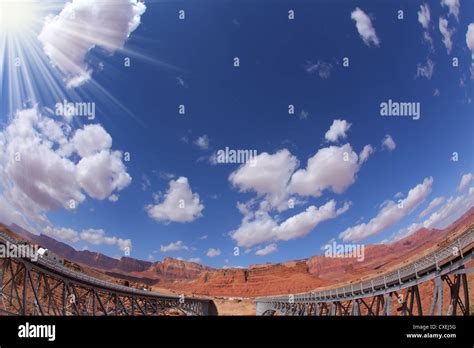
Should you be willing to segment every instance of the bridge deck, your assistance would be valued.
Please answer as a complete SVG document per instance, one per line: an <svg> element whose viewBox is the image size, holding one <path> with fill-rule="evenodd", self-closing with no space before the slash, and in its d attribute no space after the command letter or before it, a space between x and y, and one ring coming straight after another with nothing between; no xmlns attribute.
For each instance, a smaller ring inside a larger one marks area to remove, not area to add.
<svg viewBox="0 0 474 348"><path fill-rule="evenodd" d="M443 247L407 265L401 267L394 271L356 283L335 287L330 289L316 290L310 292L297 294L292 295L294 302L326 302L339 301L343 299L352 299L368 297L408 287L414 283L418 283L430 279L434 278L436 272L458 259L464 259L464 262L471 259L474 240L474 226L470 226L464 233ZM289 295L284 295L265 297L260 297L256 299L256 303L283 302L288 302Z"/></svg>
<svg viewBox="0 0 474 348"><path fill-rule="evenodd" d="M26 261L38 267L41 267L44 271L48 272L52 275L56 274L62 277L66 277L79 283L96 287L108 291L112 291L121 294L132 294L144 297L166 299L179 299L180 297L176 295L170 295L128 287L101 280L87 275L83 273L70 269L63 265L43 257L39 255L37 262L35 262L29 259L23 259ZM0 231L0 244L4 244L8 243L18 245L19 241ZM191 300L198 302L208 302L212 299L203 297L192 297Z"/></svg>

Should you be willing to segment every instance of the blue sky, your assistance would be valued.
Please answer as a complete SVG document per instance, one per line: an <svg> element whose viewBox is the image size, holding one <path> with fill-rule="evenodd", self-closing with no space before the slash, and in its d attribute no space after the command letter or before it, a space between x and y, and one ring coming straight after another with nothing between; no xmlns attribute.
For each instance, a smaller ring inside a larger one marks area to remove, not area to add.
<svg viewBox="0 0 474 348"><path fill-rule="evenodd" d="M473 151L472 54L466 40L468 25L474 22L474 3L461 0L459 9L456 1L383 1L263 1L147 2L139 24L121 48L109 52L96 43L84 58L91 72L88 81L72 88L62 87L64 98L96 103L96 119L75 118L67 123L73 133L92 124L99 125L112 139L111 149L130 153L130 161L121 160L131 180L116 185L106 194L119 196L116 202L99 196L82 180L79 190L86 198L73 210L45 207L12 172L5 171L11 185L4 189L4 205L18 212L21 205L8 191L18 188L40 207L35 212L48 218L40 222L20 211L24 224L64 240L79 249L86 247L113 256L124 255L118 242L87 238L101 228L107 237L132 241L131 257L158 260L168 256L194 259L211 266L236 266L299 259L322 253L321 247L334 237L338 243L372 243L396 239L422 226L443 227L474 204L471 186L474 155ZM256 150L261 158L256 165L212 163L213 153L225 148ZM420 104L421 118L380 116L380 103L390 100ZM63 77L77 74L44 49L48 43L59 49L61 44L44 35L40 46L53 74ZM194 194L195 201L186 201L188 212L170 212L164 201L173 194L169 183L175 183L176 195ZM439 18L448 19L448 29L453 31L451 49L446 46L439 28ZM46 114L45 107L53 109L58 97L36 98L38 113ZM417 17L421 4L427 4L431 18L425 29ZM350 143L350 166L342 165L334 157ZM374 32L360 31L351 15L358 7L362 26L368 20ZM5 133L15 116L3 106L2 127ZM160 252L160 247L180 241L181 250ZM437 197L441 203L420 218L420 214ZM346 121L334 124L335 141L328 140L327 133L335 120ZM334 151L328 161L319 160L331 146ZM307 167L307 161L320 151L314 167ZM210 248L220 250L219 256L206 256ZM186 20L178 20L178 10L186 10ZM367 145L368 158L361 161L361 150ZM304 232L306 218L316 226ZM406 198L405 208L390 208ZM285 204L293 197L297 203L293 209ZM295 10L295 20L288 20L288 10ZM288 105L295 105L295 115L288 115ZM77 153L68 156L75 164L80 160ZM185 105L186 114L178 114L179 104ZM2 99L14 91L2 89ZM459 67L452 67L453 58L459 58ZM388 134L393 144L382 145ZM349 67L343 67L343 57L349 58ZM233 256L235 247L240 246L240 256ZM240 67L233 66L235 56L240 59ZM18 221L4 213L3 220ZM131 56L130 68L122 63ZM403 10L403 20L398 19L398 10ZM458 153L458 161L451 160L454 152ZM288 180L280 179L289 169ZM323 205L329 210L318 213ZM426 31L432 42L423 37ZM70 229L61 235L60 228Z"/></svg>

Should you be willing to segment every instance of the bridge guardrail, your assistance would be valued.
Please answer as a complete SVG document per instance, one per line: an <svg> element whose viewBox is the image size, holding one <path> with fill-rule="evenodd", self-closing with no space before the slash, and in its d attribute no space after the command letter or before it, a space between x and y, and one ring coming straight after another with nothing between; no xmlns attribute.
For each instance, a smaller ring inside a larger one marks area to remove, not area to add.
<svg viewBox="0 0 474 348"><path fill-rule="evenodd" d="M138 289L128 287L116 284L98 279L73 270L66 267L51 260L39 256L36 263L54 272L69 276L69 277L78 281L87 283L97 287L104 288L104 290L111 290L127 294L131 293L142 296L156 298L156 297L173 300L179 300L181 297L174 295L170 295ZM14 239L0 230L0 242L5 241L11 244L18 245L18 240ZM195 297L185 297L184 301L206 302L210 301L210 299ZM34 263L31 259L29 261Z"/></svg>
<svg viewBox="0 0 474 348"><path fill-rule="evenodd" d="M415 278L422 274L438 268L440 263L441 264L453 256L453 251L455 247L462 256L462 250L474 242L474 226L470 226L463 234L447 245L409 264L388 273L366 280L356 283L325 290L308 292L294 295L294 301L326 300L354 294L358 295L389 287L394 284L401 284L404 280ZM278 295L280 296L261 297L256 299L256 302L288 301L288 295Z"/></svg>

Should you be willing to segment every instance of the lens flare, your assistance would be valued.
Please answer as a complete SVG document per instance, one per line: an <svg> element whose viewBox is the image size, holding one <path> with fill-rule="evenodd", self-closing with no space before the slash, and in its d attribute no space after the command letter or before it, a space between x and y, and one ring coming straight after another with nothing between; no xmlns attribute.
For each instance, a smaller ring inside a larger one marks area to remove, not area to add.
<svg viewBox="0 0 474 348"><path fill-rule="evenodd" d="M113 42L122 34L123 28L115 25L117 20L111 21L112 27L98 27L93 34L83 31L81 21L86 20L84 11L76 13L66 16L73 8L88 5L99 7L110 17L117 16L128 6L126 1L105 1L101 5L100 0L76 0L68 2L64 0L0 0L0 118L11 116L19 110L37 105L51 110L57 103L66 100L72 102L99 100L107 112L102 114L105 118L108 114L125 113L140 122L138 118L92 77L78 88L71 87L65 77L64 64L58 64L57 57L61 58L58 63L68 62L67 66L78 64L75 59L78 51L86 43L93 43L87 53L88 57L94 58L97 45L99 49L121 46ZM122 54L162 68L176 70L176 68L158 60L125 47L118 47L116 51ZM55 25L65 26L64 30L55 36L50 33L48 47L39 39L46 25L56 19ZM106 79L119 70L111 65L107 65L108 70L102 74L101 78ZM131 5L137 1L129 0ZM97 37L105 38L102 42ZM133 21L135 26L139 21ZM77 118L78 123L83 122ZM57 20L62 15L61 19Z"/></svg>
<svg viewBox="0 0 474 348"><path fill-rule="evenodd" d="M32 30L34 26L38 25L40 21L40 14L38 0L0 0L0 32L9 33L19 33Z"/></svg>

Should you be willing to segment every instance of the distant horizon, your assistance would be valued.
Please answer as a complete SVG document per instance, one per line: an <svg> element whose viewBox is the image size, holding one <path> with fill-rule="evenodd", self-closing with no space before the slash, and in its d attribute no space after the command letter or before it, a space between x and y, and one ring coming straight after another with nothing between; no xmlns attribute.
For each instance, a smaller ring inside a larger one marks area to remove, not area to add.
<svg viewBox="0 0 474 348"><path fill-rule="evenodd" d="M158 263L163 263L166 259L170 259L187 263L195 263L207 268L219 270L220 269L249 269L253 266L277 265L292 262L306 262L313 257L319 257L324 256L324 252L313 255L307 258L297 259L290 259L285 261L275 262L267 262L252 264L250 264L246 267L239 266L231 267L233 266L212 267L201 262L191 261L169 256L165 256L160 260L151 261L147 260L139 259L129 256L122 255L118 258L95 251L86 249L82 250L78 250L67 243L54 238L43 233L35 236L43 235L56 241L57 242L62 243L72 248L77 252L88 251L86 252L102 254L107 257L115 259L120 261L125 258L133 259L142 262L146 262L151 264ZM474 207L471 207L458 218L449 225L442 229L432 228L429 229L422 227L411 234L401 239L402 240L409 239L417 235L421 230L434 231L443 231L450 228L464 218L468 214L474 214ZM18 227L24 230L23 228L15 224L7 225L0 221L1 224L10 229L16 234L19 233L13 229ZM401 240L396 240L384 245L390 245ZM372 246L381 245L381 243L376 243L372 244L367 245ZM25 230L25 231L34 235L33 233Z"/></svg>

